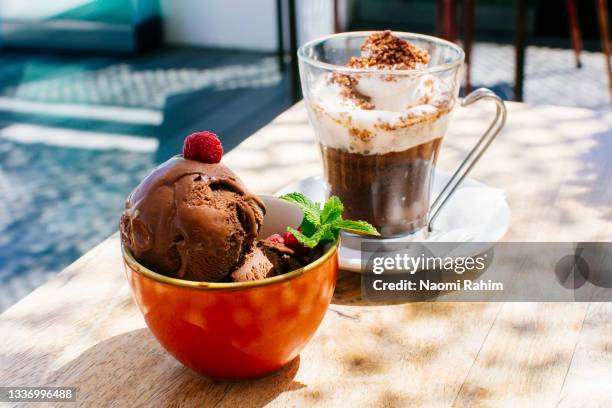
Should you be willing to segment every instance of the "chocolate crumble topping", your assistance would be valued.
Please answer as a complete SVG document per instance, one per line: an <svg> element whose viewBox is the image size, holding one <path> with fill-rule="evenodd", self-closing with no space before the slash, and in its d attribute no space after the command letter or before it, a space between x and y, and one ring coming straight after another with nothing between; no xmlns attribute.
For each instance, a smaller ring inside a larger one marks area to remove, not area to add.
<svg viewBox="0 0 612 408"><path fill-rule="evenodd" d="M361 47L362 55L359 57L352 57L347 66L354 68L384 68L401 70L406 69L414 69L429 63L430 56L426 50L421 49L414 45L393 35L388 29L387 31L375 32L369 36Z"/></svg>
<svg viewBox="0 0 612 408"><path fill-rule="evenodd" d="M356 78L348 75L336 73L331 76L329 81L338 85L342 88L340 95L344 98L348 99L352 101L360 108L365 110L369 110L374 109L374 105L370 102L370 98L360 93L356 90L355 86L358 82Z"/></svg>

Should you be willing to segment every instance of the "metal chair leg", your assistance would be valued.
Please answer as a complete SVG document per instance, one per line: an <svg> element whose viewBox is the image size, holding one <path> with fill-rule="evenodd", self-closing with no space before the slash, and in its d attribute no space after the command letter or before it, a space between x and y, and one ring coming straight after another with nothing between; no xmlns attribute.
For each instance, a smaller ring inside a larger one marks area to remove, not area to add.
<svg viewBox="0 0 612 408"><path fill-rule="evenodd" d="M597 10L603 51L605 56L605 61L607 70L608 80L610 91L610 97L612 102L612 67L610 59L610 53L609 24L607 0L596 0Z"/></svg>
<svg viewBox="0 0 612 408"><path fill-rule="evenodd" d="M464 42L463 46L465 54L465 82L464 84L465 94L470 93L472 89L471 80L471 59L472 47L474 39L475 23L475 0L464 0Z"/></svg>
<svg viewBox="0 0 612 408"><path fill-rule="evenodd" d="M290 63L290 96L293 104L297 102L302 98L301 91L299 73L297 51L298 48L297 43L297 30L296 7L296 0L288 0L289 28Z"/></svg>
<svg viewBox="0 0 612 408"><path fill-rule="evenodd" d="M435 24L435 29L436 35L442 38L444 38L444 0L436 0Z"/></svg>
<svg viewBox="0 0 612 408"><path fill-rule="evenodd" d="M333 7L334 27L334 33L338 33L342 31L342 25L340 20L339 9L339 0L333 0Z"/></svg>
<svg viewBox="0 0 612 408"><path fill-rule="evenodd" d="M277 57L279 65L279 71L282 73L285 67L284 60L285 56L284 41L284 35L283 12L283 0L277 0L276 3L277 32Z"/></svg>
<svg viewBox="0 0 612 408"><path fill-rule="evenodd" d="M571 37L572 47L574 51L576 63L576 68L581 68L582 64L581 63L580 56L582 49L582 40L578 17L577 13L577 9L576 0L566 0L566 7L567 11Z"/></svg>
<svg viewBox="0 0 612 408"><path fill-rule="evenodd" d="M454 42L456 42L457 36L456 9L456 4L455 0L437 0L436 7L436 27L438 36L447 40Z"/></svg>
<svg viewBox="0 0 612 408"><path fill-rule="evenodd" d="M514 40L515 52L515 72L514 95L514 100L521 102L523 101L523 86L524 78L525 56L527 41L528 26L527 17L527 0L515 0L515 36Z"/></svg>

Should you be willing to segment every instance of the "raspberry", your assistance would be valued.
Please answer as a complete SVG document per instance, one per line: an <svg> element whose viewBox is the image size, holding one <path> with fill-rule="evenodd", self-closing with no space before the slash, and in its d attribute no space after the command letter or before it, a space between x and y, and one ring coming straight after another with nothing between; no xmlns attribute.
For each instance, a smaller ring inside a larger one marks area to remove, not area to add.
<svg viewBox="0 0 612 408"><path fill-rule="evenodd" d="M282 236L278 234L272 234L272 235L266 238L265 240L269 242L281 245L284 245L285 242Z"/></svg>
<svg viewBox="0 0 612 408"><path fill-rule="evenodd" d="M297 239L291 232L286 232L281 235L284 241L284 245L289 248L292 249L295 253L303 256L307 253L308 249L300 243Z"/></svg>
<svg viewBox="0 0 612 408"><path fill-rule="evenodd" d="M222 145L218 138L214 133L208 132L198 132L190 135L185 138L183 148L183 158L195 160L206 163L212 164L220 162L223 154L223 150Z"/></svg>

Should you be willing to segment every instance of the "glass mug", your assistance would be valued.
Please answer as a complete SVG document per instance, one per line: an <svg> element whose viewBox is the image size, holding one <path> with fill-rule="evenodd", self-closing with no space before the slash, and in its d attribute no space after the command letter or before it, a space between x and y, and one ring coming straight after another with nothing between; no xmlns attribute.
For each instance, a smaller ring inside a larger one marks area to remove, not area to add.
<svg viewBox="0 0 612 408"><path fill-rule="evenodd" d="M464 60L463 50L454 44L431 36L397 32L392 34L430 52L429 66L410 70L403 70L350 68L345 65L351 57L360 56L360 47L371 32L348 32L329 36L308 42L298 50L300 77L309 118L322 154L325 180L329 194L339 196L345 205L345 218L366 220L376 227L384 239L414 233L427 226L430 232L437 216L448 200L503 127L506 117L506 110L502 100L490 90L479 89L471 93L460 102L463 107L483 99L490 100L496 104L497 110L494 120L430 207L435 164L459 93L459 72Z"/></svg>

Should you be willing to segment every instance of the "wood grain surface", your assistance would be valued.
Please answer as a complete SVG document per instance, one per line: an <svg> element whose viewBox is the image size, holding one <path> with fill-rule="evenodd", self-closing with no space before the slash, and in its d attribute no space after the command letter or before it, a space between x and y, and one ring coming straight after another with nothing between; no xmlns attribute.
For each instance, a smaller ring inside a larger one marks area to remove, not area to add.
<svg viewBox="0 0 612 408"><path fill-rule="evenodd" d="M341 272L334 300L315 337L296 360L277 373L252 382L224 383L198 377L166 354L146 328L142 318L130 296L121 261L118 236L114 235L0 316L0 386L78 386L77 406L198 406L369 406L399 407L414 406L610 407L612 399L612 305L605 303L442 303L372 304L360 300L359 275ZM612 240L612 113L587 110L509 103L509 121L506 129L471 176L506 192L514 221L504 240L529 241ZM302 107L299 103L223 158L255 192L272 192L292 181L321 172L318 153ZM492 113L485 105L458 110L441 153L440 166L451 170L474 142Z"/></svg>

